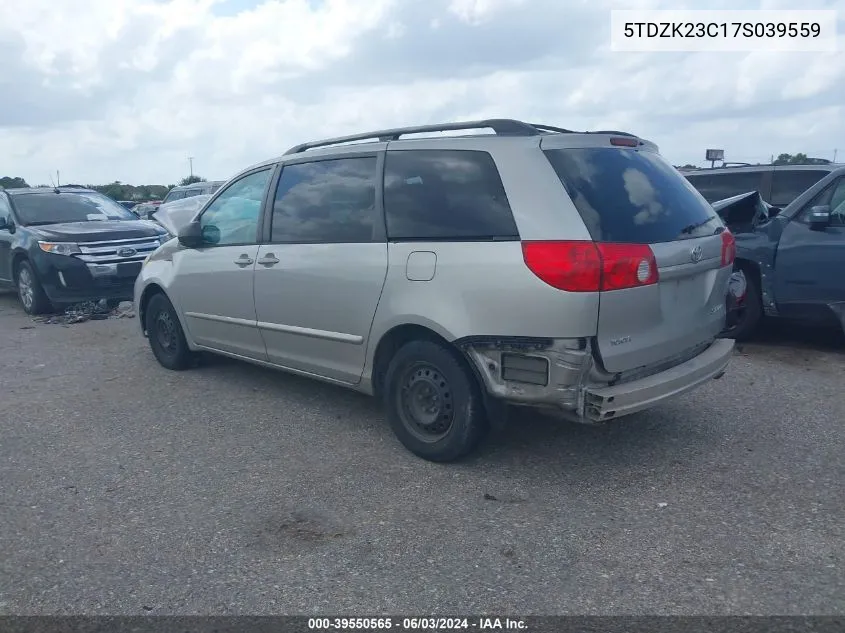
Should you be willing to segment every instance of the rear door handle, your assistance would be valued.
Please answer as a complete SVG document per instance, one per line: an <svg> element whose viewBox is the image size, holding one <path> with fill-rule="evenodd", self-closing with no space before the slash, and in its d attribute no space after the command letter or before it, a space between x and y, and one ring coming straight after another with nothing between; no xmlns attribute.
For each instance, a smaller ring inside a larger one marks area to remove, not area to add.
<svg viewBox="0 0 845 633"><path fill-rule="evenodd" d="M235 264L242 267L252 265L255 261L246 254L242 254L239 258L234 261Z"/></svg>
<svg viewBox="0 0 845 633"><path fill-rule="evenodd" d="M257 263L263 265L268 266L272 266L276 264L280 261L273 253L268 253L263 257L259 259Z"/></svg>

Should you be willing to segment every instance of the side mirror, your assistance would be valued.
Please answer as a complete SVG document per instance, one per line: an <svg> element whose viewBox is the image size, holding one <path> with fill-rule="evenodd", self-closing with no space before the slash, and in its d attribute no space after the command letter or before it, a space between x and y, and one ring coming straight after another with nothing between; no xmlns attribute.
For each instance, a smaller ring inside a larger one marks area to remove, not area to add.
<svg viewBox="0 0 845 633"><path fill-rule="evenodd" d="M2 216L0 216L0 230L8 230L9 228L9 223L7 218Z"/></svg>
<svg viewBox="0 0 845 633"><path fill-rule="evenodd" d="M811 228L815 230L821 230L829 226L831 220L830 211L830 207L826 205L821 206L815 206L811 208L807 218Z"/></svg>
<svg viewBox="0 0 845 633"><path fill-rule="evenodd" d="M188 248L198 248L202 246L204 241L203 238L202 228L198 220L181 227L178 234L178 239L180 244Z"/></svg>

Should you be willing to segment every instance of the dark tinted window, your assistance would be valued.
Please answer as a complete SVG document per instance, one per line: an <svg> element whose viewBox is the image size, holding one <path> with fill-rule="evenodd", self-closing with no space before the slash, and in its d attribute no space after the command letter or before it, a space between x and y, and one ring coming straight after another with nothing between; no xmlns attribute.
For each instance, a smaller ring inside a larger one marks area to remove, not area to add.
<svg viewBox="0 0 845 633"><path fill-rule="evenodd" d="M829 172L816 170L796 170L792 171L782 170L773 172L771 203L776 206L785 207L801 194L824 177Z"/></svg>
<svg viewBox="0 0 845 633"><path fill-rule="evenodd" d="M748 172L716 173L689 175L686 177L705 198L710 203L744 193L761 190L763 171L746 171Z"/></svg>
<svg viewBox="0 0 845 633"><path fill-rule="evenodd" d="M656 153L608 148L551 149L545 152L585 223L593 239L604 242L639 243L654 243L712 234L721 223L713 210L677 170Z"/></svg>
<svg viewBox="0 0 845 633"><path fill-rule="evenodd" d="M11 215L10 206L4 194L0 194L0 219L4 219L9 221Z"/></svg>
<svg viewBox="0 0 845 633"><path fill-rule="evenodd" d="M136 220L136 216L114 200L98 193L74 192L56 193L52 192L28 193L15 196L14 203L17 213L22 224L29 225L112 220Z"/></svg>
<svg viewBox="0 0 845 633"><path fill-rule="evenodd" d="M518 233L500 177L492 157L487 152L459 150L416 150L412 151L388 151L386 159L384 186L384 199L389 239L410 239L414 240L518 238Z"/></svg>
<svg viewBox="0 0 845 633"><path fill-rule="evenodd" d="M372 241L376 216L375 196L376 169L377 159L373 157L356 157L288 165L284 167L277 187L273 208L271 238L272 242L291 243L343 243Z"/></svg>

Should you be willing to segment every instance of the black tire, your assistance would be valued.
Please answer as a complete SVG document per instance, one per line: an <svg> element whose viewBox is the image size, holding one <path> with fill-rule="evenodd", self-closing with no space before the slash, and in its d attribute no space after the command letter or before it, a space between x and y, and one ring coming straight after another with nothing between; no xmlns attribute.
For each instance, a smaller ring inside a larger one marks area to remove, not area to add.
<svg viewBox="0 0 845 633"><path fill-rule="evenodd" d="M145 325L151 349L158 362L165 368L176 371L186 369L192 365L194 355L188 347L182 328L175 310L167 297L160 293L152 297L147 306L145 316Z"/></svg>
<svg viewBox="0 0 845 633"><path fill-rule="evenodd" d="M415 455L432 462L448 462L455 461L473 452L487 435L489 426L480 389L475 377L453 350L435 342L419 340L410 342L401 347L390 362L386 373L383 396L386 415L394 432L402 444Z"/></svg>
<svg viewBox="0 0 845 633"><path fill-rule="evenodd" d="M740 341L745 341L751 338L757 330L763 315L761 294L758 280L752 272L744 268L738 268L744 273L746 281L746 295L743 307L734 316L728 315L728 323L722 335L725 338L730 338Z"/></svg>
<svg viewBox="0 0 845 633"><path fill-rule="evenodd" d="M15 281L19 299L26 313L33 316L42 314L53 311L53 307L42 286L32 265L27 261L23 261L17 266L15 278Z"/></svg>

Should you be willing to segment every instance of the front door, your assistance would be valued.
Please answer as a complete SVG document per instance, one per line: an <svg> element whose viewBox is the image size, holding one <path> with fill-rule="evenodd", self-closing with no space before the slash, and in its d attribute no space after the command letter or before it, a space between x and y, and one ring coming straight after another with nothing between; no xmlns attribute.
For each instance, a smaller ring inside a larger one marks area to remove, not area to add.
<svg viewBox="0 0 845 633"><path fill-rule="evenodd" d="M258 240L261 210L273 168L266 168L250 173L235 181L213 201L199 218L205 243L199 248L178 250L173 257L175 273L171 291L172 298L185 317L185 324L190 335L197 344L210 349L266 361L266 347L257 326L253 293L254 271L259 249Z"/></svg>
<svg viewBox="0 0 845 633"><path fill-rule="evenodd" d="M284 165L273 199L270 241L259 248L255 272L255 301L258 324L266 344L269 360L277 365L351 384L359 382L363 370L370 330L387 273L387 249L384 226L376 193L378 157L373 154Z"/></svg>
<svg viewBox="0 0 845 633"><path fill-rule="evenodd" d="M775 296L782 316L817 321L827 321L831 316L829 305L845 302L845 212L845 176L831 184L806 205L785 227L779 242L775 262ZM812 227L808 221L809 213L814 206L828 206L832 215L828 226Z"/></svg>

